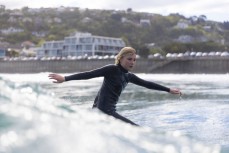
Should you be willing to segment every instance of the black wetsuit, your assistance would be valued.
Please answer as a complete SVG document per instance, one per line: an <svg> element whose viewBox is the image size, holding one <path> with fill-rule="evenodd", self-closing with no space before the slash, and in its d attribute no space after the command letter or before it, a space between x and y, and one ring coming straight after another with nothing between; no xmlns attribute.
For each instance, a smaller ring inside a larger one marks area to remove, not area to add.
<svg viewBox="0 0 229 153"><path fill-rule="evenodd" d="M169 91L170 89L152 82L141 79L132 73L129 72L120 65L106 65L106 66L90 71L78 73L73 75L67 76L65 76L65 81L76 80L89 79L97 77L104 77L104 79L101 87L94 101L93 108L97 108L103 112L114 117L122 120L122 121L136 125L136 124L124 117L116 113L116 105L120 96L121 93L128 83L129 82L151 89L170 92Z"/></svg>

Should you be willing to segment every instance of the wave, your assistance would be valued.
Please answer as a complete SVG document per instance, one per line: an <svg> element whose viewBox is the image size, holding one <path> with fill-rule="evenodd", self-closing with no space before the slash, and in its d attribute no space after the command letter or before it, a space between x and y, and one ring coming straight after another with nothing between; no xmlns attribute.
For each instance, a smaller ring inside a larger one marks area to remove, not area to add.
<svg viewBox="0 0 229 153"><path fill-rule="evenodd" d="M0 119L0 153L42 153L46 152L59 153L73 153L77 152L82 153L151 153L161 153L219 153L221 150L220 146L216 145L209 146L184 135L177 131L171 132L160 131L147 127L135 127L119 121L93 110L81 109L73 107L68 104L62 99L56 98L54 94L50 93L41 87L38 83L24 82L13 82L3 78L0 78Z"/></svg>

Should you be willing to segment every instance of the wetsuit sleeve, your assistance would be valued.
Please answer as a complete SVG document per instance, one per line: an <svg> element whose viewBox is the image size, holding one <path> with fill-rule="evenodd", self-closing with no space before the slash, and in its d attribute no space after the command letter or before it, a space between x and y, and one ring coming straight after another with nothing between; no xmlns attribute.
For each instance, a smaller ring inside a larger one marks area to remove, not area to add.
<svg viewBox="0 0 229 153"><path fill-rule="evenodd" d="M82 72L75 74L67 76L65 76L65 81L76 80L84 80L98 77L102 77L108 74L110 74L114 68L114 66L110 65L109 65L96 69L89 71Z"/></svg>
<svg viewBox="0 0 229 153"><path fill-rule="evenodd" d="M171 89L164 86L157 84L153 82L144 80L131 73L128 75L130 75L129 80L130 82L140 86L147 87L145 88L151 89L163 91L169 92L170 90Z"/></svg>

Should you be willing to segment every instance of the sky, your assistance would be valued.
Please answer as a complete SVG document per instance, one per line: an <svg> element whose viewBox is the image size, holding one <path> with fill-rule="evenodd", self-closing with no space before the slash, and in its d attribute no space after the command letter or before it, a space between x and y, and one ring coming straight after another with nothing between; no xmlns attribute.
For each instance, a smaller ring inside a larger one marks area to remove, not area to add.
<svg viewBox="0 0 229 153"><path fill-rule="evenodd" d="M69 7L75 7L93 9L99 9L126 10L130 7L133 11L140 12L146 12L159 14L167 16L171 13L178 13L187 17L205 15L208 20L219 21L217 22L229 21L229 0L192 0L188 1L184 0L0 0L0 5L5 5L7 9L12 9L21 8L26 6L30 8L53 7L58 7L62 6Z"/></svg>

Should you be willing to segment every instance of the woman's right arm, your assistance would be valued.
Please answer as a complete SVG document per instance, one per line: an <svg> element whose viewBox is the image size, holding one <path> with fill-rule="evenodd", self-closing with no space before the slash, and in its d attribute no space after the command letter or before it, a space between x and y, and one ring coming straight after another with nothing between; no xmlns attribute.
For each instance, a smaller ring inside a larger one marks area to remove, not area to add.
<svg viewBox="0 0 229 153"><path fill-rule="evenodd" d="M89 79L97 77L101 77L107 75L109 75L115 68L115 66L113 65L109 65L96 69L89 71L82 72L75 74L67 76L62 76L58 74L50 74L49 77L51 79L57 80L52 82L56 83L61 83L65 81L76 80L82 80Z"/></svg>

